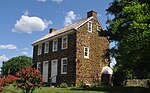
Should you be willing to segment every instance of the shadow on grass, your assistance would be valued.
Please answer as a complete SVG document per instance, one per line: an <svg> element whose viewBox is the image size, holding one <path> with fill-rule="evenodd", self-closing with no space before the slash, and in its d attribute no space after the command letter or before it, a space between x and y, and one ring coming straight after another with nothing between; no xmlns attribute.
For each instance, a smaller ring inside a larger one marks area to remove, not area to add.
<svg viewBox="0 0 150 93"><path fill-rule="evenodd" d="M71 90L76 90L89 91L103 91L107 93L150 93L150 88L138 87L117 87L119 86L108 87L104 86L106 87L101 87L87 88L81 88L83 89L79 88L71 88Z"/></svg>

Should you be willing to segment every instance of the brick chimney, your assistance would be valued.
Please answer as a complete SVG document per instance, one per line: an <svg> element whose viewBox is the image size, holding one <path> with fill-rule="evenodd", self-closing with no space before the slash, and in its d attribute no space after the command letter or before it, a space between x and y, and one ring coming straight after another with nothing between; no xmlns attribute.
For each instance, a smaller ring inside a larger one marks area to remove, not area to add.
<svg viewBox="0 0 150 93"><path fill-rule="evenodd" d="M57 29L51 28L50 30L49 28L49 33L51 33L57 31Z"/></svg>
<svg viewBox="0 0 150 93"><path fill-rule="evenodd" d="M88 12L87 13L87 18L94 16L92 17L97 18L97 12L93 10L92 10Z"/></svg>

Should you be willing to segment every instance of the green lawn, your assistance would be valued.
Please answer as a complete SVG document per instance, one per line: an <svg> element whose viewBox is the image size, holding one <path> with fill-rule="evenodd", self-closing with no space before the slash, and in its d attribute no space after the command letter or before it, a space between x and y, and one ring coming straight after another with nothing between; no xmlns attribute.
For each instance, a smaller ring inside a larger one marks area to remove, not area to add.
<svg viewBox="0 0 150 93"><path fill-rule="evenodd" d="M78 90L70 88L55 88L47 87L43 87L38 89L37 89L33 92L36 93L109 93L111 92L100 91L96 91L90 90L92 91L86 90ZM8 86L4 87L4 92L2 93L19 93L23 92L19 89L14 88L11 84L10 86Z"/></svg>
<svg viewBox="0 0 150 93"><path fill-rule="evenodd" d="M56 88L44 87L40 88L42 89L37 89L33 92L36 93L150 93L150 88L132 87L100 87L92 89L85 89L69 88ZM4 92L2 93L19 93L23 92L19 89L14 88L11 84L10 86L8 86L4 87Z"/></svg>

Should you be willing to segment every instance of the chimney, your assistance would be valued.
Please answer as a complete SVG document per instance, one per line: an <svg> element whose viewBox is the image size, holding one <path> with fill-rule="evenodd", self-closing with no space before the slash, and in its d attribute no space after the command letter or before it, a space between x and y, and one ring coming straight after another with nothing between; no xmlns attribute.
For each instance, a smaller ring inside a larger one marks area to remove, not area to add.
<svg viewBox="0 0 150 93"><path fill-rule="evenodd" d="M92 17L97 18L97 12L93 10L92 10L88 12L87 13L87 18L94 16Z"/></svg>
<svg viewBox="0 0 150 93"><path fill-rule="evenodd" d="M49 33L51 33L57 31L57 29L51 28L50 30L49 28Z"/></svg>

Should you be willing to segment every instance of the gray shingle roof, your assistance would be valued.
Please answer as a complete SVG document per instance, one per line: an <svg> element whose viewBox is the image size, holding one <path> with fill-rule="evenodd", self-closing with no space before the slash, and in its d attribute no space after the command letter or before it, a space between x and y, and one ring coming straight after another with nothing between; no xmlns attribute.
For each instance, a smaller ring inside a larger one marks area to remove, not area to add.
<svg viewBox="0 0 150 93"><path fill-rule="evenodd" d="M77 29L88 21L94 17L90 17L88 18L82 19L74 23L67 26L65 26L65 27L53 32L48 34L34 42L31 44L33 45L40 42L55 36L59 34L61 34L67 32L72 29Z"/></svg>

